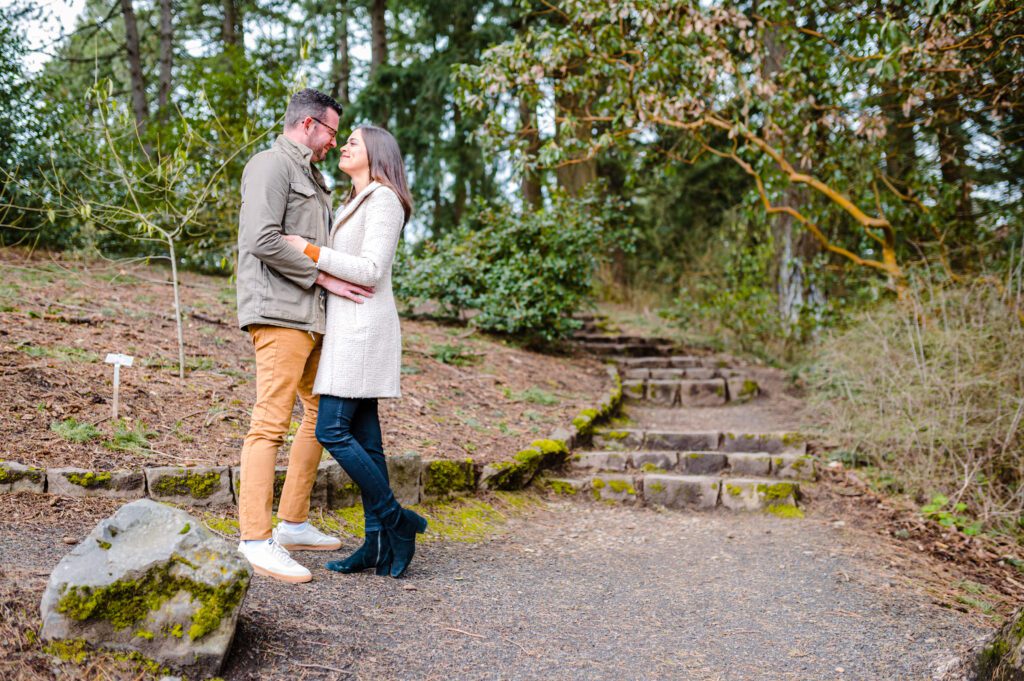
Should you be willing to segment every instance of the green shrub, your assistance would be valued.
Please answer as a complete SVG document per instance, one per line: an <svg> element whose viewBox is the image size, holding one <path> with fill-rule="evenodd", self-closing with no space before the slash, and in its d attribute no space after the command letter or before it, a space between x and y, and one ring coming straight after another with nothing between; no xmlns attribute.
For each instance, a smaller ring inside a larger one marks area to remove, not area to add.
<svg viewBox="0 0 1024 681"><path fill-rule="evenodd" d="M428 300L437 302L444 313L455 317L468 310L478 311L470 323L484 330L546 341L564 337L580 325L570 315L582 307L590 294L595 266L608 255L611 246L629 248L632 233L622 215L620 206L593 193L577 198L555 191L545 209L523 213L506 204L491 206L478 203L466 221L436 242L425 243L416 254L404 253L395 271L396 294L408 304Z"/></svg>

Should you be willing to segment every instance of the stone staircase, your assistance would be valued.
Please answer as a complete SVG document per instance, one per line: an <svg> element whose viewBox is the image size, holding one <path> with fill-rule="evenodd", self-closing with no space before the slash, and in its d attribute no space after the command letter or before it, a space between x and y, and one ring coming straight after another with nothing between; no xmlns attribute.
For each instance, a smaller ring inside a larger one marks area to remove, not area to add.
<svg viewBox="0 0 1024 681"><path fill-rule="evenodd" d="M574 340L581 349L615 362L618 366L622 380L624 398L627 402L648 403L653 406L678 407L699 407L722 406L731 402L740 402L756 398L762 390L754 378L720 360L677 354L678 348L671 340L619 334L609 330L612 325L604 318L594 315L582 315L578 317L583 323L583 328L574 335Z"/></svg>
<svg viewBox="0 0 1024 681"><path fill-rule="evenodd" d="M678 509L749 511L763 510L782 515L799 515L800 483L816 479L815 460L807 454L807 444L797 432L767 432L691 431L629 422L629 427L600 429L593 434L589 449L574 452L563 475L546 477L541 482L555 492L568 495L585 494L596 500L661 506ZM599 354L617 365L627 403L650 407L709 410L705 414L762 396L758 383L741 368L719 359L677 354L677 347L661 340L607 334L608 322L589 315L576 339L584 350L601 347ZM603 352L606 347L630 346L629 356ZM593 340L601 331L611 342Z"/></svg>

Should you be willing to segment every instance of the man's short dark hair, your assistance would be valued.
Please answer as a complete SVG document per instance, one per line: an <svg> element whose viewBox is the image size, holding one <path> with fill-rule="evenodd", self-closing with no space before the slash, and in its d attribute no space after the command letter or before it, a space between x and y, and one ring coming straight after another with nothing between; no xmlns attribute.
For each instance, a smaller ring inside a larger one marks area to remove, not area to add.
<svg viewBox="0 0 1024 681"><path fill-rule="evenodd" d="M306 88L294 94L290 100L285 115L284 128L292 128L302 123L306 117L323 118L325 111L330 108L336 111L340 117L343 113L342 106L334 99L328 95L311 88Z"/></svg>

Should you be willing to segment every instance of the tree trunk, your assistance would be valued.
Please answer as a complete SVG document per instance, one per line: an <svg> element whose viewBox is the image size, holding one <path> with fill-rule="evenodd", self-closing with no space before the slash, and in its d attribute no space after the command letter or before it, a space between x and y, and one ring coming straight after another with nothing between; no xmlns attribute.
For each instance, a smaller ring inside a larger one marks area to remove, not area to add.
<svg viewBox="0 0 1024 681"><path fill-rule="evenodd" d="M558 184L573 196L578 196L586 186L597 179L597 164L594 158L584 159L580 158L567 165L562 166L556 169ZM563 94L556 97L556 115L559 117L574 113L579 114L583 110L577 94ZM587 146L591 136L590 124L586 122L578 122L571 131L572 136L581 141ZM556 124L556 134L560 128L562 124Z"/></svg>
<svg viewBox="0 0 1024 681"><path fill-rule="evenodd" d="M332 69L332 86L334 98L345 107L350 104L350 96L351 62L349 47L348 20L349 8L346 0L337 0L335 19L336 33L336 52Z"/></svg>
<svg viewBox="0 0 1024 681"><path fill-rule="evenodd" d="M535 160L541 145L535 110L523 99L519 99L519 112L522 134L528 141L525 153L527 162ZM521 190L524 209L537 210L541 207L542 200L541 185L536 171L524 169L521 181Z"/></svg>
<svg viewBox="0 0 1024 681"><path fill-rule="evenodd" d="M376 76L379 68L387 63L388 57L387 51L386 12L387 0L371 0L370 8L371 30L371 61L369 74L371 79Z"/></svg>
<svg viewBox="0 0 1024 681"><path fill-rule="evenodd" d="M371 0L370 7L371 31L371 59L369 75L371 83L379 80L381 67L387 64L388 57L387 33L385 24L387 0ZM380 92L372 119L376 124L383 127L387 125L389 117L389 111L384 94Z"/></svg>
<svg viewBox="0 0 1024 681"><path fill-rule="evenodd" d="M173 41L172 0L160 0L160 28L159 61L160 65L158 95L158 109L161 120L166 120L167 110L172 83Z"/></svg>
<svg viewBox="0 0 1024 681"><path fill-rule="evenodd" d="M975 241L975 224L971 200L971 183L966 162L967 153L966 140L961 123L956 117L956 111L938 111L936 131L938 142L941 174L944 184L955 189L956 193L954 211L946 241L950 243L967 246ZM953 265L962 266L973 261L972 249L965 248L959 252L950 254Z"/></svg>
<svg viewBox="0 0 1024 681"><path fill-rule="evenodd" d="M796 325L803 309L820 306L824 301L824 292L808 281L807 264L820 250L818 242L798 224L793 216L785 213L774 214L771 222L774 247L772 271L780 317L791 325ZM778 40L774 30L769 28L766 33L764 42L766 53L762 74L767 81L783 68L787 53L786 47ZM777 203L800 208L810 201L809 193L801 187L789 186L782 191ZM770 144L780 143L767 130L765 140Z"/></svg>
<svg viewBox="0 0 1024 681"><path fill-rule="evenodd" d="M140 135L144 132L149 113L146 97L146 85L141 63L139 34L135 15L132 0L121 0L121 7L125 25L126 45L131 83L132 104L137 128Z"/></svg>
<svg viewBox="0 0 1024 681"><path fill-rule="evenodd" d="M235 0L222 0L223 15L222 32L222 41L225 48L238 45L241 31L241 10Z"/></svg>

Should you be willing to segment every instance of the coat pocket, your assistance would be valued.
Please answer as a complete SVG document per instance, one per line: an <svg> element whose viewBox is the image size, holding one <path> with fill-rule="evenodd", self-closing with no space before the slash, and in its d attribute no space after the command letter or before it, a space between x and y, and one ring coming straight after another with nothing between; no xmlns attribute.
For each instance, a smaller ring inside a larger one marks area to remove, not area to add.
<svg viewBox="0 0 1024 681"><path fill-rule="evenodd" d="M299 181L292 181L290 186L284 223L284 233L298 235L316 244L320 244L324 227L324 209L316 194L316 189L308 183Z"/></svg>

